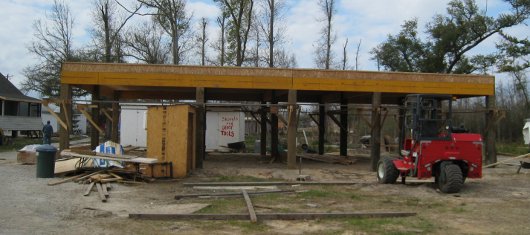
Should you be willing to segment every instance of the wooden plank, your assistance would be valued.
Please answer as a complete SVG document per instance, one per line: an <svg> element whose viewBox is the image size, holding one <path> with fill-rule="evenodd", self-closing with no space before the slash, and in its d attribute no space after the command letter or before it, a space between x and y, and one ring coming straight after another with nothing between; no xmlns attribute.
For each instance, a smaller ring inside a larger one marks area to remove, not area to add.
<svg viewBox="0 0 530 235"><path fill-rule="evenodd" d="M93 128L97 129L100 134L104 134L104 131L96 124L92 118L92 116L86 112L87 111L81 108L78 108L78 109L86 118L91 124Z"/></svg>
<svg viewBox="0 0 530 235"><path fill-rule="evenodd" d="M59 174L73 172L77 170L76 166L80 160L79 158L75 158L71 159L58 161L55 162L54 173L55 174Z"/></svg>
<svg viewBox="0 0 530 235"><path fill-rule="evenodd" d="M100 183L104 183L115 182L121 181L124 179L116 178L106 178L108 179L103 179L99 180Z"/></svg>
<svg viewBox="0 0 530 235"><path fill-rule="evenodd" d="M106 202L107 200L106 196L104 195L102 187L100 183L96 183L97 190L100 198L102 202Z"/></svg>
<svg viewBox="0 0 530 235"><path fill-rule="evenodd" d="M301 182L290 182L281 181L277 182L203 182L187 183L183 183L184 186L192 187L197 186L264 186L287 185L350 185L361 184L360 182L346 181L340 181L318 182L313 181L309 182L307 181Z"/></svg>
<svg viewBox="0 0 530 235"><path fill-rule="evenodd" d="M338 212L336 213L258 213L259 218L263 220L307 220L326 219L349 218L380 218L403 217L415 216L416 212ZM129 218L152 220L248 220L248 214L129 214Z"/></svg>
<svg viewBox="0 0 530 235"><path fill-rule="evenodd" d="M483 168L487 168L491 167L508 162L514 160L523 158L530 157L530 153L522 155L515 157L514 157L504 160L491 164L484 166L483 167Z"/></svg>
<svg viewBox="0 0 530 235"><path fill-rule="evenodd" d="M110 160L127 162L140 163L144 163L149 164L158 162L158 160L153 158L148 158L138 157L130 159L126 158L112 157L99 156L82 154L76 153L69 151L61 151L61 156L67 157L71 157L88 158L95 159L93 158L99 159ZM117 156L119 155L114 155Z"/></svg>
<svg viewBox="0 0 530 235"><path fill-rule="evenodd" d="M114 173L109 171L108 174L112 175L113 177L121 180L124 179L122 177Z"/></svg>
<svg viewBox="0 0 530 235"><path fill-rule="evenodd" d="M253 206L249 196L246 190L244 189L242 189L242 193L248 210L250 218L250 221L253 223L257 223L257 217Z"/></svg>
<svg viewBox="0 0 530 235"><path fill-rule="evenodd" d="M85 191L83 195L86 196L88 196L92 190L95 184L95 182L91 182Z"/></svg>
<svg viewBox="0 0 530 235"><path fill-rule="evenodd" d="M110 195L107 190L107 186L105 185L108 183L103 183L105 184L100 184L102 188L102 191L105 197L108 198Z"/></svg>
<svg viewBox="0 0 530 235"><path fill-rule="evenodd" d="M179 200L185 198L206 197L223 197L238 196L242 194L238 192L231 192L229 193L212 193L194 194L190 194L176 195L174 199ZM296 193L296 191L292 190L271 190L269 191L268 191L247 192L247 194L252 195L272 194L275 193Z"/></svg>
<svg viewBox="0 0 530 235"><path fill-rule="evenodd" d="M95 175L99 174L104 172L106 170L99 170L101 171L97 171L87 175L79 178L77 179L74 180L76 181L83 180Z"/></svg>
<svg viewBox="0 0 530 235"><path fill-rule="evenodd" d="M76 179L84 176L90 174L88 173L84 173L82 174L70 177L54 182L49 182L48 185L51 186L57 185L60 184L67 182L72 181Z"/></svg>
<svg viewBox="0 0 530 235"><path fill-rule="evenodd" d="M59 117L48 105L48 103L43 101L43 105L48 111L57 121L64 129L68 130L68 125L62 120L63 119Z"/></svg>

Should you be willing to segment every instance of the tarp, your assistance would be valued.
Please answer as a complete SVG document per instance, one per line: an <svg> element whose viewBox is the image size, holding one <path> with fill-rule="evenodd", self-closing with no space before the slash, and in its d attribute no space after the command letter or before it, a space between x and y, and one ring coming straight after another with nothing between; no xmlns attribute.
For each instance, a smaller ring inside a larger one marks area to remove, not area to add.
<svg viewBox="0 0 530 235"><path fill-rule="evenodd" d="M523 135L525 144L530 144L530 119L526 119L526 122L523 128Z"/></svg>
<svg viewBox="0 0 530 235"><path fill-rule="evenodd" d="M120 144L112 142L113 141L108 141L96 147L95 152L102 153L117 155L122 155L124 152L123 148ZM102 167L104 168L113 166L122 168L123 166L121 162L117 161L98 159L94 158L93 163L95 167Z"/></svg>

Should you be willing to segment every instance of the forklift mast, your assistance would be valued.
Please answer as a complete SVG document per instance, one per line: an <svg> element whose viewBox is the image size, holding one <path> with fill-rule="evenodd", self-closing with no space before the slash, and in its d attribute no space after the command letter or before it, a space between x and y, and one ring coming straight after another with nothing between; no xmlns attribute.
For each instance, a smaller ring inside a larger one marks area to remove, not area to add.
<svg viewBox="0 0 530 235"><path fill-rule="evenodd" d="M447 140L451 137L452 115L452 97L449 95L432 95L415 94L411 95L407 95L404 101L403 114L404 118L400 134L400 150L402 150L404 145L407 146L406 140L410 141L408 149L410 149L410 145L422 140Z"/></svg>

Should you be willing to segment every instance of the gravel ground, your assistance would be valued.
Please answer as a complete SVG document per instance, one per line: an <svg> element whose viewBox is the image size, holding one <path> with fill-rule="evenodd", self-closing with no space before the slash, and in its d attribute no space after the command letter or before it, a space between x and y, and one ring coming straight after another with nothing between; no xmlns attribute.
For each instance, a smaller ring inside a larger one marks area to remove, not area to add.
<svg viewBox="0 0 530 235"><path fill-rule="evenodd" d="M332 221L267 221L253 227L245 222L206 222L202 221L188 222L152 221L132 220L127 217L129 213L152 211L157 212L190 213L205 206L208 200L179 202L173 199L174 194L191 192L191 189L183 187L180 182L158 182L135 186L113 185L108 203L102 203L96 192L86 197L82 196L85 186L70 182L54 186L48 186L49 179L37 179L35 165L21 165L16 163L16 152L1 152L0 160L0 234L171 234L175 233L192 234L247 234L251 233L264 234L320 234L325 233L360 234L350 222ZM418 212L418 216L411 220L428 223L428 228L412 229L406 230L406 226L396 225L390 228L406 234L417 233L448 234L527 234L530 229L530 170L522 170L522 174L515 174L516 166L506 166L485 170L485 178L478 180L468 180L460 194L454 195L441 194L434 189L431 183L417 183L405 185L380 185L375 183L375 174L369 171L369 160L361 160L350 166L336 165L308 162L304 165L303 174L308 174L315 180L352 180L366 182L366 186L345 187L346 192L352 192L370 200L342 203L333 198L325 198L301 204L331 205L321 210L350 210L358 208L402 209ZM212 180L220 176L294 179L298 174L298 170L287 170L283 164L268 164L234 158L209 159L205 164L205 169L197 171L183 182ZM363 230L361 225L361 234L375 234L386 233L386 230ZM289 202L280 202L275 206L289 208ZM294 195L288 200L299 200ZM343 205L350 205L349 209Z"/></svg>

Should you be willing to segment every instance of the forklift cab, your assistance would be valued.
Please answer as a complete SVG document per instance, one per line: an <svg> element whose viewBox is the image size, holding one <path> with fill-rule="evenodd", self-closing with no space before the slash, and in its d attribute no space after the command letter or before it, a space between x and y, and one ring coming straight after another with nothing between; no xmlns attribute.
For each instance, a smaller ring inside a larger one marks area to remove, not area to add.
<svg viewBox="0 0 530 235"><path fill-rule="evenodd" d="M412 148L413 144L423 140L449 140L451 135L451 117L452 97L449 95L428 95L414 94L412 95L407 95L404 104L404 121L400 135L400 142L405 146L402 146L402 150L409 150Z"/></svg>

